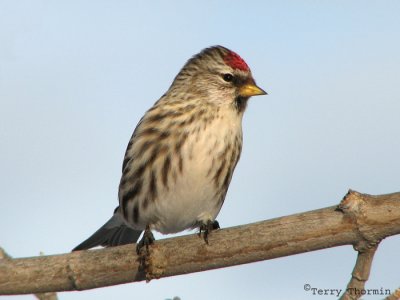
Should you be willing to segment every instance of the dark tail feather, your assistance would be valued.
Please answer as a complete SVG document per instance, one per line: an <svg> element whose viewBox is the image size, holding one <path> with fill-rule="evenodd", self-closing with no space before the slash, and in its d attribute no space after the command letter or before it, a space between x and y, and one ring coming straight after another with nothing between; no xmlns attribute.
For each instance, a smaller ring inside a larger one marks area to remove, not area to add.
<svg viewBox="0 0 400 300"><path fill-rule="evenodd" d="M127 226L124 221L122 217L117 211L104 225L91 236L73 249L72 251L76 251L89 249L98 246L102 246L107 247L128 244L137 242L138 239L142 232L142 231L133 229Z"/></svg>

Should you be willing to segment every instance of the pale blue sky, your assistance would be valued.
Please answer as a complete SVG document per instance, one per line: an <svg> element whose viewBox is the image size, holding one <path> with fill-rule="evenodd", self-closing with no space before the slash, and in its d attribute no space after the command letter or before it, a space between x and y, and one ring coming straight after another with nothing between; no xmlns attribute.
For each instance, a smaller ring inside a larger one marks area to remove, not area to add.
<svg viewBox="0 0 400 300"><path fill-rule="evenodd" d="M349 188L372 194L396 192L400 189L399 131L400 93L400 1L179 1L153 1L153 5L135 1L0 1L0 229L0 245L15 257L68 252L106 221L117 204L117 191L124 151L134 127L142 115L165 91L185 61L204 47L221 44L239 53L249 64L258 83L270 95L252 99L244 118L244 149L226 200L218 219L222 227L243 224L337 204ZM60 299L164 299L179 296L183 299L335 299L335 296L313 296L302 289L305 283L317 288L344 289L349 279L357 253L349 246L230 268L175 277L144 283L129 284L89 291L60 293ZM398 271L392 264L398 257L400 238L384 239L377 253L368 287L395 289L399 283ZM16 296L9 299L32 299L32 296Z"/></svg>

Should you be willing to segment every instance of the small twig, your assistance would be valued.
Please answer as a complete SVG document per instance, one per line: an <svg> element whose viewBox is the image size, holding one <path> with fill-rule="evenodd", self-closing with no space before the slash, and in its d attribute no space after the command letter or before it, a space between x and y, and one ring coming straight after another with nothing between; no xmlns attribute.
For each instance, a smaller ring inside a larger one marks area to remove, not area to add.
<svg viewBox="0 0 400 300"><path fill-rule="evenodd" d="M372 263L374 255L378 247L378 243L370 248L361 249L359 250L356 263L352 273L352 276L347 286L345 293L341 296L340 300L356 300L360 298L364 294L365 284L369 277Z"/></svg>
<svg viewBox="0 0 400 300"><path fill-rule="evenodd" d="M40 300L58 300L57 294L54 292L51 292L47 293L41 293L35 294L36 298Z"/></svg>
<svg viewBox="0 0 400 300"><path fill-rule="evenodd" d="M393 293L384 299L385 300L396 300L400 299L400 288L397 288Z"/></svg>
<svg viewBox="0 0 400 300"><path fill-rule="evenodd" d="M6 260L12 259L12 257L8 255L2 247L0 247L0 260L3 259L8 259Z"/></svg>

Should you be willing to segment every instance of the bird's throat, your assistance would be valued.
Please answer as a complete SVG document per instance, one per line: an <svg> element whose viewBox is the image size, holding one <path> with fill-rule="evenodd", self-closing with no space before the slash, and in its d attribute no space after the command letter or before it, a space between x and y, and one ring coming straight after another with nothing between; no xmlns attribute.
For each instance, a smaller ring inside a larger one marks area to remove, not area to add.
<svg viewBox="0 0 400 300"><path fill-rule="evenodd" d="M248 99L250 99L247 97L237 96L234 102L236 110L237 108L238 113L243 113L246 108Z"/></svg>

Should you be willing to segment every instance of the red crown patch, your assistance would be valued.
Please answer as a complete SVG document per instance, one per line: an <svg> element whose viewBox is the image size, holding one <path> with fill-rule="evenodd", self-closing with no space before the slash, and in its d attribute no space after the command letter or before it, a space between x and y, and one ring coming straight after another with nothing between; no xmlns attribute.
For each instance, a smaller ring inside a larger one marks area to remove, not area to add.
<svg viewBox="0 0 400 300"><path fill-rule="evenodd" d="M238 69L244 71L248 71L250 70L247 64L246 63L239 55L232 51L230 51L225 55L224 60L225 63L234 69Z"/></svg>

